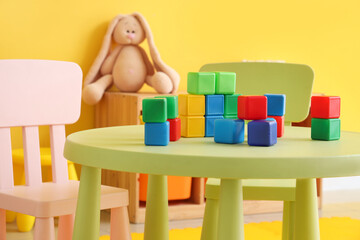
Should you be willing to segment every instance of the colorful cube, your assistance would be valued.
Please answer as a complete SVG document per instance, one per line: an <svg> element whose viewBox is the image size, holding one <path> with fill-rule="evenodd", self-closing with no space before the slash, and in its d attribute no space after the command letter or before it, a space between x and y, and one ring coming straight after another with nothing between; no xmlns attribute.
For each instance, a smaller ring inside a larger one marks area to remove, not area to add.
<svg viewBox="0 0 360 240"><path fill-rule="evenodd" d="M339 118L340 116L340 97L336 96L313 96L311 99L311 117L314 118L321 118L325 119L332 118Z"/></svg>
<svg viewBox="0 0 360 240"><path fill-rule="evenodd" d="M167 119L167 100L164 98L144 98L142 102L143 121L146 123L165 122Z"/></svg>
<svg viewBox="0 0 360 240"><path fill-rule="evenodd" d="M215 93L215 73L211 72L190 72L188 73L187 86L187 92L191 94L200 95L216 94Z"/></svg>
<svg viewBox="0 0 360 240"><path fill-rule="evenodd" d="M271 121L265 120L256 120L248 123L248 144L251 146L271 146L277 143L277 126L276 121L270 120Z"/></svg>
<svg viewBox="0 0 360 240"><path fill-rule="evenodd" d="M231 144L242 143L244 140L244 133L245 125L244 120L236 120L225 119L221 120L215 120L214 141L217 143L224 143Z"/></svg>
<svg viewBox="0 0 360 240"><path fill-rule="evenodd" d="M183 116L201 116L205 115L205 96L203 95L182 94L181 94L178 96L179 108L179 114Z"/></svg>
<svg viewBox="0 0 360 240"><path fill-rule="evenodd" d="M268 118L272 118L276 121L277 125L277 136L278 138L283 136L284 132L284 116L268 116Z"/></svg>
<svg viewBox="0 0 360 240"><path fill-rule="evenodd" d="M176 141L180 139L181 137L181 120L180 118L176 118L174 119L168 119L167 121L169 122L170 126L170 141Z"/></svg>
<svg viewBox="0 0 360 240"><path fill-rule="evenodd" d="M224 98L224 115L237 115L238 108L237 110L238 95L239 96L241 95L239 94L233 94L231 95L225 95Z"/></svg>
<svg viewBox="0 0 360 240"><path fill-rule="evenodd" d="M178 96L157 96L154 98L165 98L167 101L167 119L173 119L177 118L179 114L178 113Z"/></svg>
<svg viewBox="0 0 360 240"><path fill-rule="evenodd" d="M341 139L340 138L340 136L341 122L339 118L324 119L316 118L312 118L311 133L311 138L314 140L324 140L328 141Z"/></svg>
<svg viewBox="0 0 360 240"><path fill-rule="evenodd" d="M268 97L267 98L267 114L273 116L283 116L285 115L285 111L286 95L282 94L265 94L264 96Z"/></svg>
<svg viewBox="0 0 360 240"><path fill-rule="evenodd" d="M213 137L214 135L215 121L219 119L223 119L225 118L221 115L217 115L219 116L212 115L214 116L205 116L205 137Z"/></svg>
<svg viewBox="0 0 360 240"><path fill-rule="evenodd" d="M205 118L202 116L184 116L180 115L181 123L181 136L184 137L204 137L205 135Z"/></svg>
<svg viewBox="0 0 360 240"><path fill-rule="evenodd" d="M233 94L235 93L236 81L236 73L232 72L215 72L215 94Z"/></svg>
<svg viewBox="0 0 360 240"><path fill-rule="evenodd" d="M169 123L170 122L166 121L165 122L157 123L152 123L146 122L145 125L145 145L150 146L167 146L169 143Z"/></svg>
<svg viewBox="0 0 360 240"><path fill-rule="evenodd" d="M206 95L205 98L205 114L206 116L211 115L223 115L224 113L224 95Z"/></svg>
<svg viewBox="0 0 360 240"><path fill-rule="evenodd" d="M255 120L266 119L267 117L267 98L264 96L239 96L238 99L238 117L239 119L250 120Z"/></svg>

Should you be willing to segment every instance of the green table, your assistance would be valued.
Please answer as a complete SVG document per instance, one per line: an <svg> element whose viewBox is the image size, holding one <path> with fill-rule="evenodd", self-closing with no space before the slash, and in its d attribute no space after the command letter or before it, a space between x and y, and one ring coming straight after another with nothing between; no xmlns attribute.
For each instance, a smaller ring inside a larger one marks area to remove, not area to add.
<svg viewBox="0 0 360 240"><path fill-rule="evenodd" d="M319 232L315 178L350 176L360 175L360 133L343 132L340 141L311 141L309 128L286 127L284 137L278 140L277 145L270 147L250 147L246 143L234 145L218 144L214 143L213 138L182 138L177 142L172 142L166 147L152 147L144 145L144 126L123 126L117 127L95 129L78 132L68 136L65 146L64 156L69 160L82 165L82 170L74 232L74 240L97 240L99 235L99 198L93 195L99 187L101 176L101 168L128 172L149 173L149 180L145 224L145 240L168 240L167 180L166 175L221 178L219 229L219 239L234 240L244 239L243 228L242 192L241 179L284 179L297 178L295 228L296 240L319 240Z"/></svg>

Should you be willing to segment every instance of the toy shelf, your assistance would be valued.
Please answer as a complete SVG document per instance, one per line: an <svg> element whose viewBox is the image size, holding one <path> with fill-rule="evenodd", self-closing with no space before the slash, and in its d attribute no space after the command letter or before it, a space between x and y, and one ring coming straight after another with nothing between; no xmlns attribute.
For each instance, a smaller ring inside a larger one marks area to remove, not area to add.
<svg viewBox="0 0 360 240"><path fill-rule="evenodd" d="M155 93L132 93L106 92L103 98L95 107L95 128L125 125L135 125L140 124L140 118L142 107L142 99L160 95ZM129 218L131 223L143 223L145 219L145 207L146 203L139 200L139 192L140 188L139 179L140 174L114 171L102 169L102 184L112 186L124 188L129 190ZM184 200L169 201L169 220L175 220L201 218L203 217L205 206L204 191L205 193L205 180L202 178L193 178L191 188L191 198ZM275 201L244 201L244 214L254 214L274 212L281 212L283 203ZM318 198L319 206L321 206L321 181L318 179Z"/></svg>

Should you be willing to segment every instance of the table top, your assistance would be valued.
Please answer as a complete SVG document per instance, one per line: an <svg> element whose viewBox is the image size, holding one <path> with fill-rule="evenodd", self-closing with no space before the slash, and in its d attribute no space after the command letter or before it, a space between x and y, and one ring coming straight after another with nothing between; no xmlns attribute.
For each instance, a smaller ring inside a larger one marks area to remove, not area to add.
<svg viewBox="0 0 360 240"><path fill-rule="evenodd" d="M341 139L337 141L317 141L311 140L311 128L286 126L284 137L278 139L278 143L270 147L259 147L249 146L246 141L241 144L219 144L214 142L213 138L182 138L176 142L172 142L167 146L144 146L144 126L120 126L87 130L74 133L68 136L65 145L64 154L65 158L76 163L88 166L121 171L166 175L202 177L231 178L264 178L301 178L353 176L360 175L360 133L348 132L341 132Z"/></svg>

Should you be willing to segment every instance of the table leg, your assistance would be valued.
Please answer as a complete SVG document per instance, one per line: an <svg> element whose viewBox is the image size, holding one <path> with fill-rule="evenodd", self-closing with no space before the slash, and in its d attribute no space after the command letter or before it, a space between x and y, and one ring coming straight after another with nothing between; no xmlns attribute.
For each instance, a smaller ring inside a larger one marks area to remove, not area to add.
<svg viewBox="0 0 360 240"><path fill-rule="evenodd" d="M169 240L168 212L168 201L167 180L167 176L159 175L149 175L148 180L147 198L146 205L145 221L144 240Z"/></svg>
<svg viewBox="0 0 360 240"><path fill-rule="evenodd" d="M81 176L79 190L78 200L75 218L73 237L73 240L99 240L100 222L100 200L101 178L101 169L92 167L82 166Z"/></svg>
<svg viewBox="0 0 360 240"><path fill-rule="evenodd" d="M295 214L295 240L319 240L320 238L319 224L317 202L316 179L297 179L296 184L296 191Z"/></svg>
<svg viewBox="0 0 360 240"><path fill-rule="evenodd" d="M243 199L242 184L241 180L237 179L222 179L220 187L219 213L218 230L218 240L244 240L244 231L243 208Z"/></svg>

